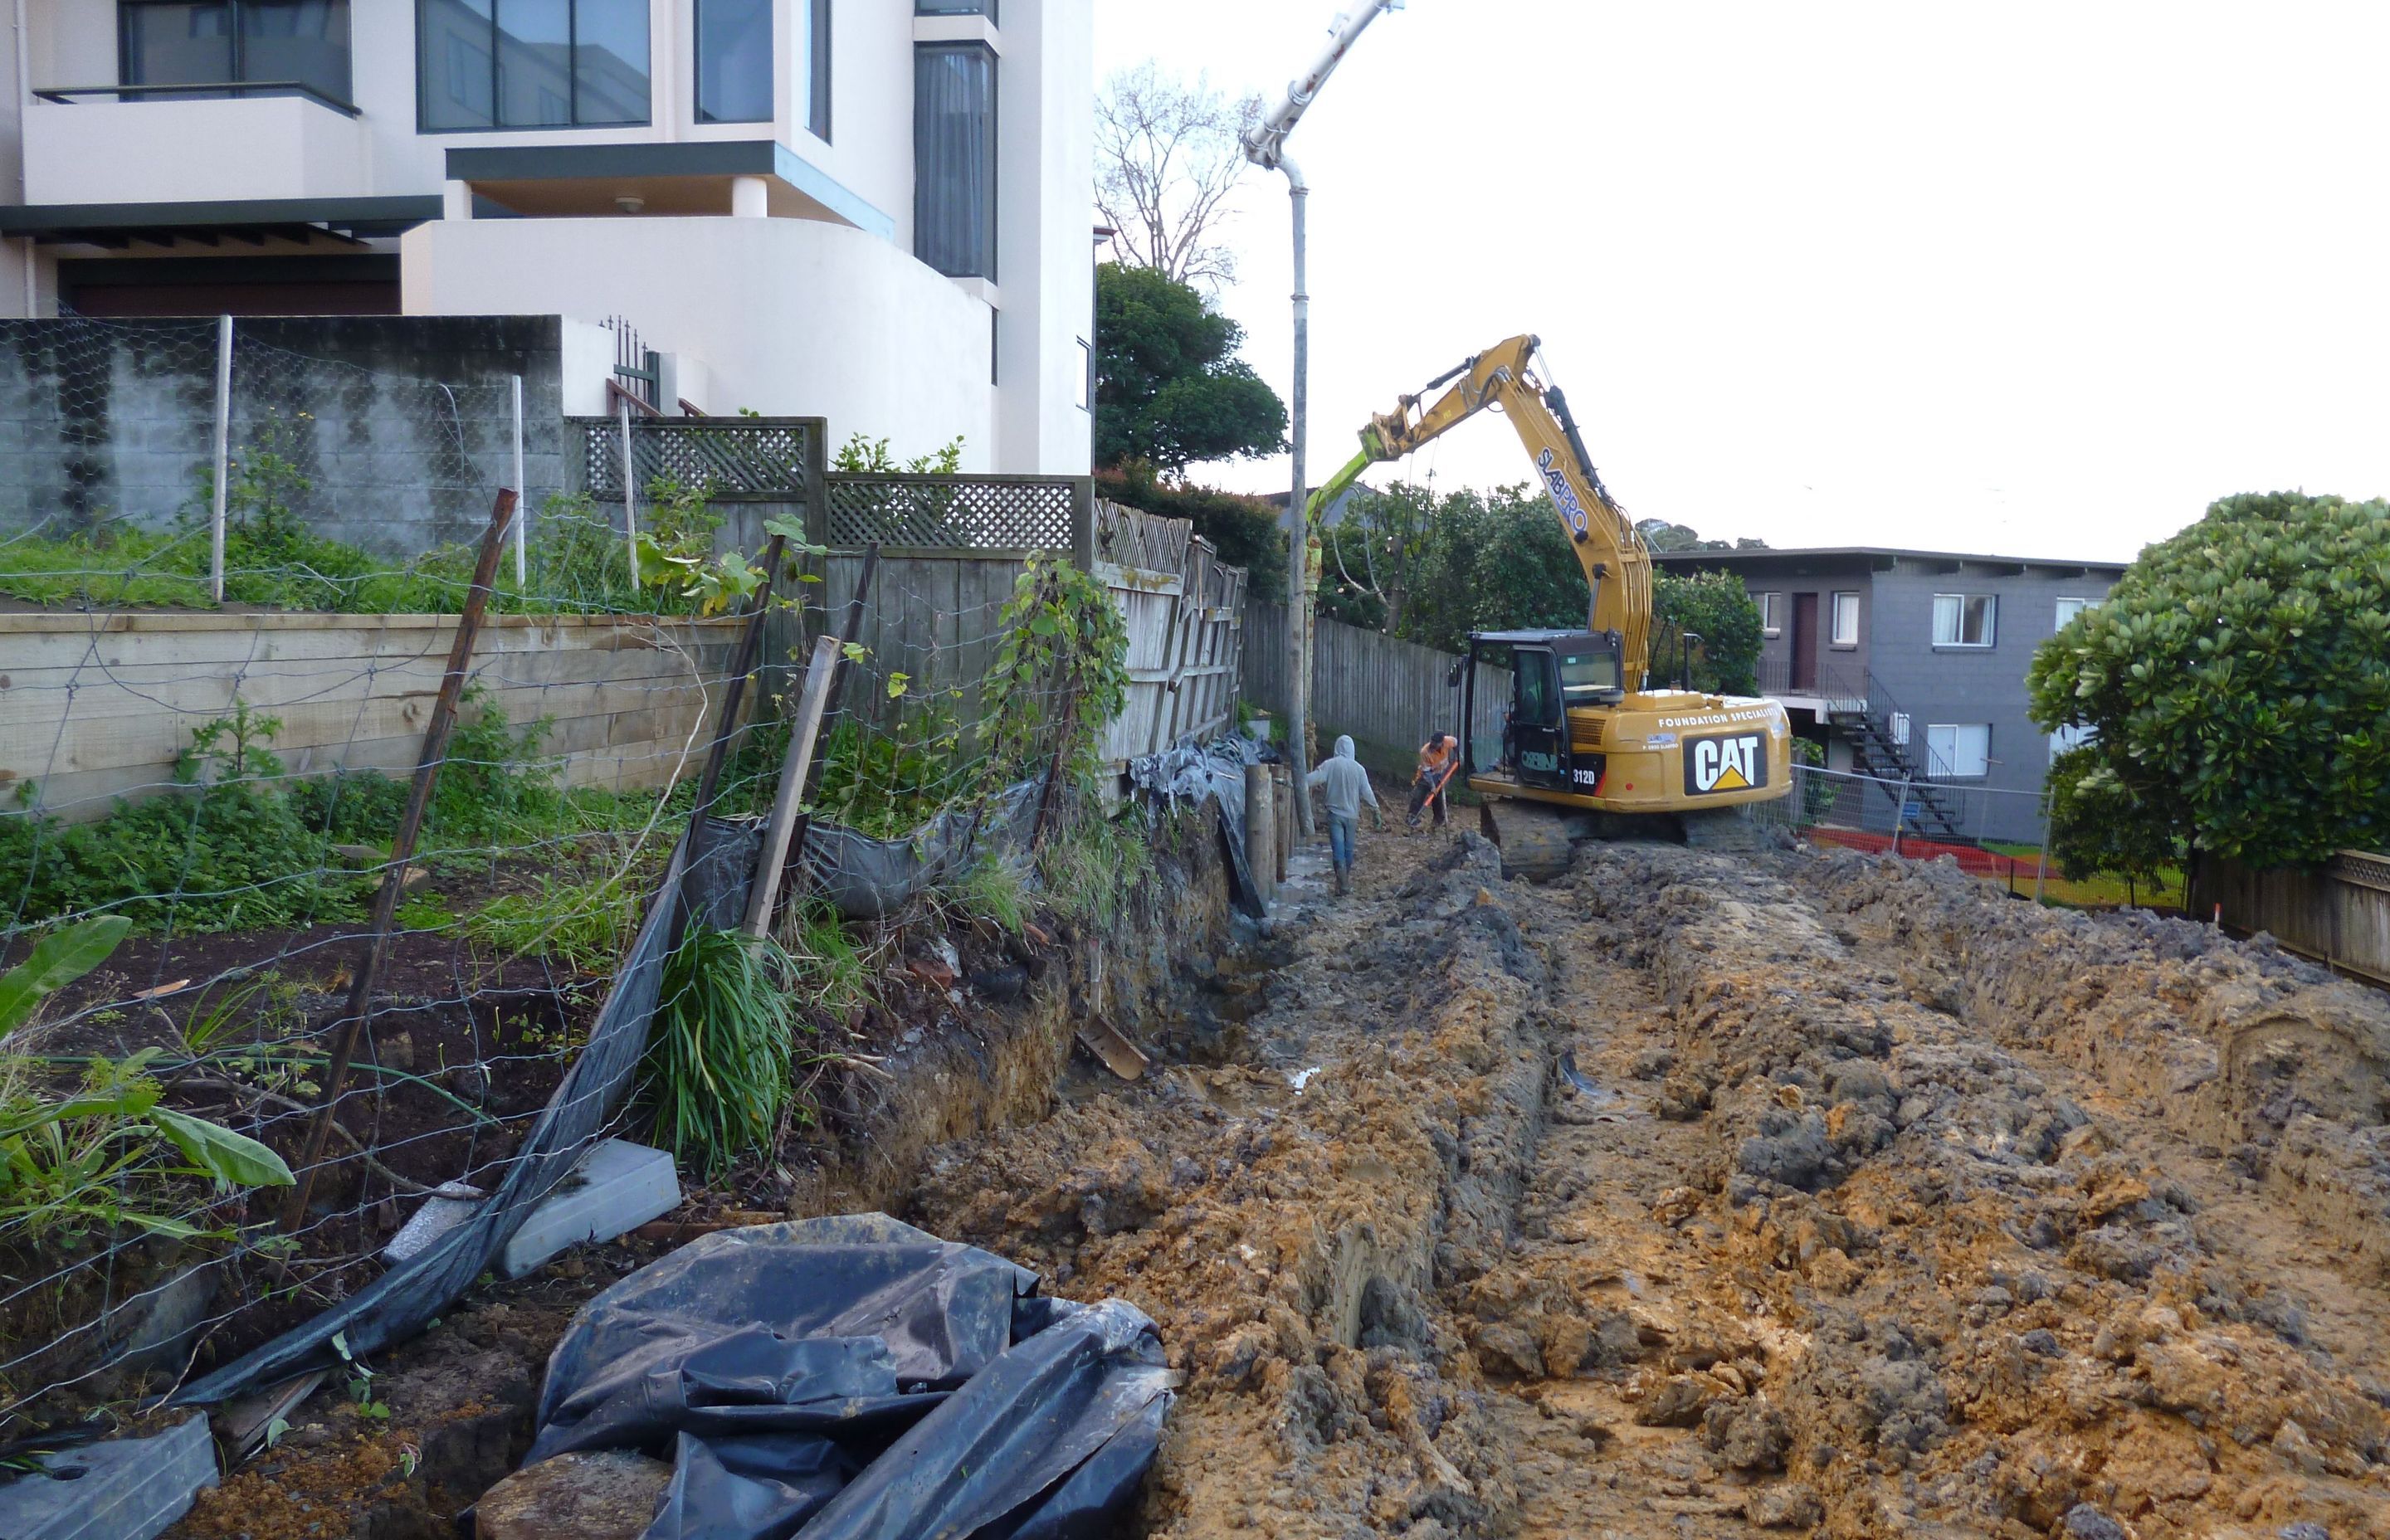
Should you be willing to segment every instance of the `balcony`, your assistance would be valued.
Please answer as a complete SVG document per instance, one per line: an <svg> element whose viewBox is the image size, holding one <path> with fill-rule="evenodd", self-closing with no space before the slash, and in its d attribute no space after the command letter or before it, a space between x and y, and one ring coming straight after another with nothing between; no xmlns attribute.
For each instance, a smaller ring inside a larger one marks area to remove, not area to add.
<svg viewBox="0 0 2390 1540"><path fill-rule="evenodd" d="M40 90L24 113L25 202L31 205L186 204L361 198L371 193L366 139L355 108L294 83L245 83L209 86L112 86Z"/></svg>

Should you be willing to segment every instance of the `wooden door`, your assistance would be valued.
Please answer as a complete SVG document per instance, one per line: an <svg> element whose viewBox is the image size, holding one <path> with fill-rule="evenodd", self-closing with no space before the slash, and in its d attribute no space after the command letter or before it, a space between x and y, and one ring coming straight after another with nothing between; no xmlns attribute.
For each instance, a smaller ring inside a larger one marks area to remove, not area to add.
<svg viewBox="0 0 2390 1540"><path fill-rule="evenodd" d="M1797 694L1814 694L1818 687L1819 594L1813 592L1792 594L1791 660L1791 690Z"/></svg>

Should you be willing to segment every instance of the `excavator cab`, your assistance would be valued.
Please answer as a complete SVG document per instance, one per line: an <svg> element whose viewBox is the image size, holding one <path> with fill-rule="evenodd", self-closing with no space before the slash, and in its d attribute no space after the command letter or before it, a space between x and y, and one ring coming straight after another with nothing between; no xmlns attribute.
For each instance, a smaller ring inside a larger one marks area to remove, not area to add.
<svg viewBox="0 0 2390 1540"><path fill-rule="evenodd" d="M1600 781L1600 759L1577 754L1569 713L1614 707L1624 699L1622 640L1615 632L1576 633L1541 631L1473 634L1466 664L1454 672L1463 689L1463 712L1472 730L1469 740L1470 774L1497 774L1522 785L1562 792L1589 790ZM1507 697L1502 702L1498 734L1482 732L1477 697L1480 669L1500 670L1509 675Z"/></svg>

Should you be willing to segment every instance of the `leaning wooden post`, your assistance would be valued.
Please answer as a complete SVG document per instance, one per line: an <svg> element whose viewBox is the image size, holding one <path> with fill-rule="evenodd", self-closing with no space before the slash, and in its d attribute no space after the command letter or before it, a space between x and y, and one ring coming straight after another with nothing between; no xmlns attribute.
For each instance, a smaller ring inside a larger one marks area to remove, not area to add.
<svg viewBox="0 0 2390 1540"><path fill-rule="evenodd" d="M726 689L719 721L700 778L693 818L704 818L713 808L748 680L757 666L765 618L769 610L774 581L783 558L786 536L774 534L765 558L765 578L749 613Z"/></svg>
<svg viewBox="0 0 2390 1540"><path fill-rule="evenodd" d="M847 648L856 644L876 576L881 544L877 539L868 543L863 564L840 634L841 647L821 716L826 723L839 714L848 676ZM790 873L789 867L801 866L810 826L809 793L814 766L810 759L804 766L799 792L801 807L792 828L780 879L784 891L792 890L803 879Z"/></svg>
<svg viewBox="0 0 2390 1540"><path fill-rule="evenodd" d="M315 1180L355 1051L368 1026L375 986L388 957L391 937L408 867L456 718L473 652L518 498L514 489L502 489L497 494L458 622L445 671L421 745L408 801L392 841L392 854L377 895L365 947L353 972L348 1000L324 1080L324 1102L309 1128L292 1191L281 1217L282 1229L292 1233L303 1224Z"/></svg>
<svg viewBox="0 0 2390 1540"><path fill-rule="evenodd" d="M761 940L768 932L833 674L842 651L839 640L825 635L817 640L807 668L806 681L759 857L743 929L748 935Z"/></svg>

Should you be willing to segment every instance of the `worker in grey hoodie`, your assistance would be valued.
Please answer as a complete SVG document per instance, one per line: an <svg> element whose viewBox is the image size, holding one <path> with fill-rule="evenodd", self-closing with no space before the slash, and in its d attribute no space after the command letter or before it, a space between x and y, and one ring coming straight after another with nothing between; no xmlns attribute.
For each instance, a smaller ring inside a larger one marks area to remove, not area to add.
<svg viewBox="0 0 2390 1540"><path fill-rule="evenodd" d="M1360 806L1366 801L1381 829L1384 821L1367 773L1356 757L1354 740L1347 735L1337 738L1332 755L1307 776L1307 786L1323 788L1334 871L1335 892L1341 896L1347 892L1354 861L1355 841Z"/></svg>

